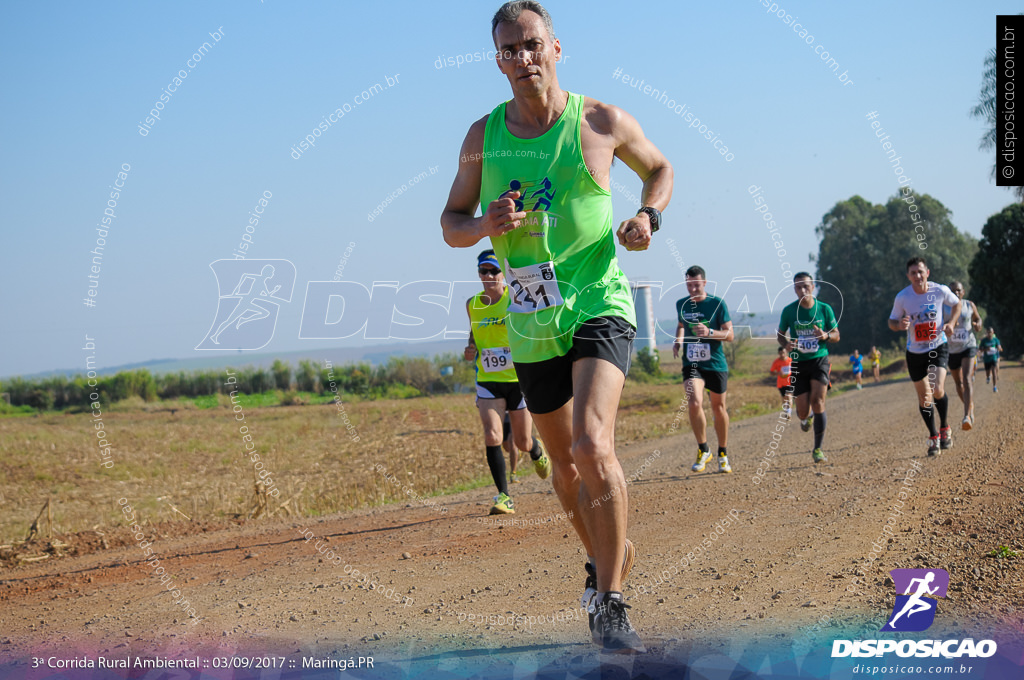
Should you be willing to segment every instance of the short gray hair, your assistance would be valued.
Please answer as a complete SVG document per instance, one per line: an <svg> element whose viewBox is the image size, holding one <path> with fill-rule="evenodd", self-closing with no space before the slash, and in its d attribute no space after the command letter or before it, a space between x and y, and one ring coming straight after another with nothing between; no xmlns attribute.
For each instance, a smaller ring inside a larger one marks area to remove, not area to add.
<svg viewBox="0 0 1024 680"><path fill-rule="evenodd" d="M551 40L555 41L555 34L551 17L545 8L535 0L511 0L500 7L492 19L492 39L495 35L497 27L500 23L511 22L516 22L524 11L531 11L540 16Z"/></svg>

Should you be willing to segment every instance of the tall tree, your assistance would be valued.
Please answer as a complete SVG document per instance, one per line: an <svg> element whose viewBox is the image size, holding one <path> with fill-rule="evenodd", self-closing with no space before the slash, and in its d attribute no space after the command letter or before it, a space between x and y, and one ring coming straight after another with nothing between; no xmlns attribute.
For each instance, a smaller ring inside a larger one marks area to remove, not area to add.
<svg viewBox="0 0 1024 680"><path fill-rule="evenodd" d="M978 102L970 111L971 116L982 120L986 123L987 127L979 145L980 149L985 151L996 148L996 77L997 73L996 56L996 48L992 48L985 58L981 89L978 96ZM1018 200L1024 200L1024 185L1015 187L1007 187L1013 190ZM993 160L991 177L996 178L996 164Z"/></svg>
<svg viewBox="0 0 1024 680"><path fill-rule="evenodd" d="M1024 286L1024 271L1021 267L1021 257L1024 252L1024 205L1016 203L991 216L984 225L978 251L970 266L970 273L974 283L972 297L987 309L988 315L983 321L988 326L993 326L1008 354L1017 356L1024 352L1024 309L1019 292Z"/></svg>
<svg viewBox="0 0 1024 680"><path fill-rule="evenodd" d="M896 293L907 285L905 263L914 256L924 257L931 271L931 280L947 284L957 278L969 286L968 267L978 246L973 238L959 231L950 221L949 210L936 199L926 194L918 195L908 191L899 191L883 205L872 204L858 195L838 203L824 215L815 232L821 239L817 259L819 286L819 299L831 305L839 318L841 341L838 351L851 351L856 348L864 352L873 345L886 346L900 341L899 337L888 329L886 322Z"/></svg>

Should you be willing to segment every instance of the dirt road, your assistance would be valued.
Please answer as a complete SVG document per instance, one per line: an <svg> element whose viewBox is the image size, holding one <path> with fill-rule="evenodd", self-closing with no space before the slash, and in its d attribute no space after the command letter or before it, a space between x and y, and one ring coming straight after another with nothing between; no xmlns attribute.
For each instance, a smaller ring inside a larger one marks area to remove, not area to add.
<svg viewBox="0 0 1024 680"><path fill-rule="evenodd" d="M694 444L689 433L637 445L620 442L619 453L630 484L630 535L639 551L626 591L632 619L651 651L639 660L607 660L590 644L585 615L576 608L583 588L583 556L548 482L531 477L513 487L518 511L504 526L486 516L490 498L484 489L434 499L436 506L413 503L297 522L258 522L201 531L189 523L165 527L151 547L164 572L158 572L123 528L104 551L0 571L0 662L39 658L158 656L218 658L248 654L288 657L284 668L249 675L316 676L320 659L375 657L374 669L346 671L358 677L589 677L593 673L661 677L688 666L692 677L715 677L715 670L745 667L762 673L815 658L822 678L843 661L846 675L854 661L802 656L834 639L874 638L891 610L895 593L888 571L900 567L943 568L950 574L949 596L939 602L935 625L917 637L996 639L1001 651L988 661L1019 673L1024 636L1024 512L1024 368L1006 367L999 395L987 390L979 374L976 430L959 432L959 401L950 399L955 448L929 460L912 389L907 381L844 394L828 401L827 464L814 466L810 459L811 436L795 422L779 431L777 455L770 445L778 414L736 422L729 437L733 475L691 473ZM1015 560L986 556L1000 544L1022 552Z"/></svg>

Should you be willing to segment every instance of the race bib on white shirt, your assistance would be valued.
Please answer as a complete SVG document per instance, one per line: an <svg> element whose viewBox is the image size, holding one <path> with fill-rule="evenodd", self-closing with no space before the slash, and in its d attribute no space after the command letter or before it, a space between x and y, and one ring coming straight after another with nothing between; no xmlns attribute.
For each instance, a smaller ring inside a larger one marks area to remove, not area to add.
<svg viewBox="0 0 1024 680"><path fill-rule="evenodd" d="M797 339L797 348L800 353L813 353L818 351L819 347L819 342L818 338L811 336L799 336Z"/></svg>
<svg viewBox="0 0 1024 680"><path fill-rule="evenodd" d="M698 362L709 361L711 358L711 349L709 344L705 343L694 343L686 345L686 357L689 362Z"/></svg>
<svg viewBox="0 0 1024 680"><path fill-rule="evenodd" d="M481 362L485 373L491 373L500 372L512 366L511 352L509 347L500 347L496 348L485 348L481 350Z"/></svg>
<svg viewBox="0 0 1024 680"><path fill-rule="evenodd" d="M564 303L560 292L552 261L519 267L511 267L506 258L505 265L506 275L511 293L508 308L509 313L532 313L542 309L558 306Z"/></svg>
<svg viewBox="0 0 1024 680"><path fill-rule="evenodd" d="M959 344L966 344L969 340L970 333L969 329L963 328L954 329L953 337L952 339L954 343Z"/></svg>

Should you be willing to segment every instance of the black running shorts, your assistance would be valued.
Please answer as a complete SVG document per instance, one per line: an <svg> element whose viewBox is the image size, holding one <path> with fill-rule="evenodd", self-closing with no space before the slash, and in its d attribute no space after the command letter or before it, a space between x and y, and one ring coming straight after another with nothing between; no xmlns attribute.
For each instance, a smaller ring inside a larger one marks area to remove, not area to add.
<svg viewBox="0 0 1024 680"><path fill-rule="evenodd" d="M636 333L635 328L622 318L607 316L592 319L583 323L575 332L571 348L565 355L538 362L526 363L514 362L517 375L529 409L532 413L541 414L550 413L564 406L573 396L572 365L576 360L584 358L597 358L605 360L616 366L624 375L628 374L633 344Z"/></svg>
<svg viewBox="0 0 1024 680"><path fill-rule="evenodd" d="M933 350L918 354L908 351L906 353L906 363L910 378L914 382L919 382L927 377L929 370L933 370L932 367L941 368L947 368L949 361L948 343L943 343Z"/></svg>
<svg viewBox="0 0 1024 680"><path fill-rule="evenodd" d="M830 373L831 365L828 355L818 358L801 361L793 361L790 378L793 388L793 395L798 396L811 392L811 382L815 381L828 386L830 382Z"/></svg>
<svg viewBox="0 0 1024 680"><path fill-rule="evenodd" d="M960 370L963 363L968 359L976 356L977 352L977 348L971 347L961 352L954 353L950 353L948 357L948 368L952 370Z"/></svg>
<svg viewBox="0 0 1024 680"><path fill-rule="evenodd" d="M526 404L519 383L515 382L477 382L477 400L482 399L504 399L507 410L512 411L526 408Z"/></svg>
<svg viewBox="0 0 1024 680"><path fill-rule="evenodd" d="M684 365L682 371L684 381L688 380L697 379L702 380L705 384L705 388L711 392L717 394L724 394L727 389L728 372L714 371L700 368L697 364Z"/></svg>

